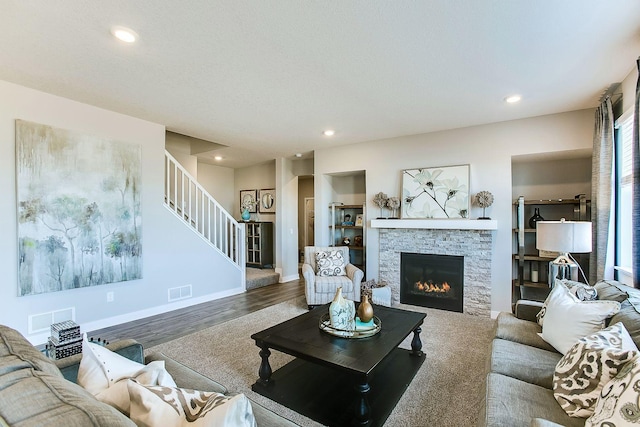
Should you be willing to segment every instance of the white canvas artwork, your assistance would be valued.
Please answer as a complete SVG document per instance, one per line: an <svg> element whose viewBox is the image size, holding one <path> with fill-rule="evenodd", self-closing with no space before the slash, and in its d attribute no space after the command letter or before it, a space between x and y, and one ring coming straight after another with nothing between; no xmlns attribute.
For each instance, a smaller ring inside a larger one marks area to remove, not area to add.
<svg viewBox="0 0 640 427"><path fill-rule="evenodd" d="M141 150L140 145L86 135L76 132L16 119L16 133L19 271L18 295L23 296L139 279L142 277L141 186Z"/></svg>
<svg viewBox="0 0 640 427"><path fill-rule="evenodd" d="M403 171L402 183L403 187L402 204L402 218L447 218L469 218L469 165L460 165L434 168L409 169Z"/></svg>

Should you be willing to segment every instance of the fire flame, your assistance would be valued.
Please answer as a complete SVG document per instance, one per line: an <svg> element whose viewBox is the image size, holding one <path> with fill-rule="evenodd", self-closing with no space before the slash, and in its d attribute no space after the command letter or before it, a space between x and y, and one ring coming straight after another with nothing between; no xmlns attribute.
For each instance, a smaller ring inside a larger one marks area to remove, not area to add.
<svg viewBox="0 0 640 427"><path fill-rule="evenodd" d="M447 282L443 282L441 285L435 284L431 282L425 282L419 281L415 283L415 288L420 291L427 293L445 293L450 291L451 287Z"/></svg>

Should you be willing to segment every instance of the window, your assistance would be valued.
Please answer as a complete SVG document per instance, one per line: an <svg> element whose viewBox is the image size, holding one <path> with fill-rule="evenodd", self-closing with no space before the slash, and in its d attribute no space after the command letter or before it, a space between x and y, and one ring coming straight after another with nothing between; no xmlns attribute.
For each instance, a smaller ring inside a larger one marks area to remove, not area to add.
<svg viewBox="0 0 640 427"><path fill-rule="evenodd" d="M632 155L633 111L628 111L616 121L616 242L616 278L627 285L633 286L631 274L632 262L632 205L633 195L632 191L633 181L633 159Z"/></svg>

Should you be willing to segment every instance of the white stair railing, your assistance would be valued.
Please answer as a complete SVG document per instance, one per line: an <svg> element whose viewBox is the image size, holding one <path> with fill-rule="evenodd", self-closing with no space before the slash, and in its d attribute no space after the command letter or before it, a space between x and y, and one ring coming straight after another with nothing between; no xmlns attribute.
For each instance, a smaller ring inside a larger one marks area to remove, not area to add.
<svg viewBox="0 0 640 427"><path fill-rule="evenodd" d="M182 167L170 153L165 150L165 183L164 187L165 199L165 205L177 216L214 248L240 269L244 276L245 258L245 229ZM245 281L243 276L242 280L243 286Z"/></svg>

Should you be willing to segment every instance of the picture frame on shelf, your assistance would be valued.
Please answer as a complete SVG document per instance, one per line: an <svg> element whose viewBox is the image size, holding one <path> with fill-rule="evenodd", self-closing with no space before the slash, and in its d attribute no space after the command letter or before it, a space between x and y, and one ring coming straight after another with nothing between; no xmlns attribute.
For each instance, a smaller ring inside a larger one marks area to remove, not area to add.
<svg viewBox="0 0 640 427"><path fill-rule="evenodd" d="M259 213L276 213L276 194L275 189L261 189L259 192L258 199Z"/></svg>
<svg viewBox="0 0 640 427"><path fill-rule="evenodd" d="M468 218L470 209L469 184L470 168L469 164L451 166L411 169L402 170L402 218L457 219Z"/></svg>
<svg viewBox="0 0 640 427"><path fill-rule="evenodd" d="M360 227L361 227L364 225L363 220L363 214L357 214L356 217L355 222L355 226Z"/></svg>
<svg viewBox="0 0 640 427"><path fill-rule="evenodd" d="M241 212L247 209L249 213L257 213L257 190L253 189L254 190L240 190L240 210Z"/></svg>

